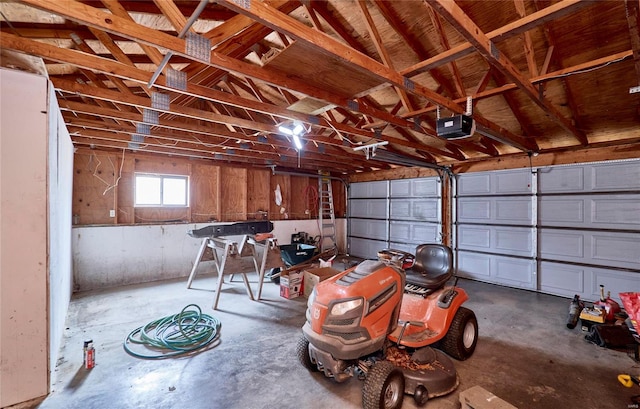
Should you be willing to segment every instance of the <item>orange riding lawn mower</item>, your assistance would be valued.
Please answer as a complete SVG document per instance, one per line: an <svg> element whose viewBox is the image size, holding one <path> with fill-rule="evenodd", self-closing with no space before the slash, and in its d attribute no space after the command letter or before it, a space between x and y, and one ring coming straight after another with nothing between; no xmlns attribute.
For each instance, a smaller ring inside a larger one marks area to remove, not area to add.
<svg viewBox="0 0 640 409"><path fill-rule="evenodd" d="M364 380L362 399L364 409L396 409L402 406L405 393L413 396L418 406L424 405L428 399L453 392L460 383L452 361L446 354L459 360L465 360L473 354L477 343L478 325L474 312L461 305L468 299L467 293L457 286L457 278L453 286L445 285L454 275L452 250L447 246L438 244L424 244L417 246L415 255L403 251L388 249L378 252L378 260L365 260L356 266L317 284L309 298L306 319L297 348L298 360L310 371L318 371L340 383L354 376Z"/></svg>

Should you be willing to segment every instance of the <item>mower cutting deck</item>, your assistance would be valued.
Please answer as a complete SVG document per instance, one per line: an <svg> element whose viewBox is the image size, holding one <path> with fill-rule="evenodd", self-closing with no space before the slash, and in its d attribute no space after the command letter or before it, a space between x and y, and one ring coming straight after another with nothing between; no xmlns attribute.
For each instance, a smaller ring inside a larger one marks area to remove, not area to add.
<svg viewBox="0 0 640 409"><path fill-rule="evenodd" d="M425 244L417 247L415 255L395 250L385 250L379 253L379 260L366 260L359 265L318 284L309 298L303 333L298 345L298 358L304 366L313 371L319 371L341 383L354 375L364 378L363 405L364 409L383 408L397 409L401 407L405 393L413 395L418 405L424 404L428 399L450 393L458 387L458 378L452 360L444 353L429 346L436 345L449 355L462 361L473 354L477 341L478 328L475 313L461 305L469 298L464 290L456 286L446 287L446 283L453 275L452 252L447 246L436 244Z"/></svg>

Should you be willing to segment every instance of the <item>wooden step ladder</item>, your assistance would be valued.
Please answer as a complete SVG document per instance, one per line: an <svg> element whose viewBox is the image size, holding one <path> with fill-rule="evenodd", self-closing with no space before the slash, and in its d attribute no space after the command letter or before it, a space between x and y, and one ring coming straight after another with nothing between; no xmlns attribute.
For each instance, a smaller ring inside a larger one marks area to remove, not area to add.
<svg viewBox="0 0 640 409"><path fill-rule="evenodd" d="M321 252L331 249L337 249L336 238L335 215L333 199L331 179L325 176L320 176L318 180L319 184L319 213L318 211L320 230L320 240L319 245Z"/></svg>

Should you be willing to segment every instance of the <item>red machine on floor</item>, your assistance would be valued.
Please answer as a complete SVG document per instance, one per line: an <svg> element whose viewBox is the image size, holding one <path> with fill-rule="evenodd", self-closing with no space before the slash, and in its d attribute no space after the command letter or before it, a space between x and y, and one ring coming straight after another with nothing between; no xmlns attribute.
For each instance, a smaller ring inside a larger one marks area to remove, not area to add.
<svg viewBox="0 0 640 409"><path fill-rule="evenodd" d="M364 409L383 408L401 408L405 393L411 394L420 406L430 398L451 393L458 385L458 377L452 362L442 351L459 360L464 360L472 355L476 347L478 331L477 319L472 311L461 306L468 298L465 291L455 285L446 287L447 281L454 275L452 251L448 246L437 244L425 244L417 246L415 255L397 250L384 250L379 253L379 260L367 260L354 267L318 284L309 298L303 335L298 344L298 358L304 366L313 371L322 371L326 376L342 382L354 375L365 379L362 393ZM437 346L441 351L428 346Z"/></svg>

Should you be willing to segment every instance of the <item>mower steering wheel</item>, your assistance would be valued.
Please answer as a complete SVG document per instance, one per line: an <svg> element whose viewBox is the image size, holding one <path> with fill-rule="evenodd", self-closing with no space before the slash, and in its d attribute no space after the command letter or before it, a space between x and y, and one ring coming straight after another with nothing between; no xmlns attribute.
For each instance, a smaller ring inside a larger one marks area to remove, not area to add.
<svg viewBox="0 0 640 409"><path fill-rule="evenodd" d="M401 250L393 249L383 249L378 252L378 259L382 261L387 262L395 263L403 269L407 269L412 267L415 261L415 256L412 254Z"/></svg>

